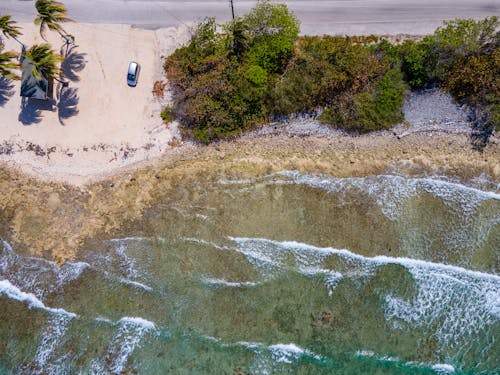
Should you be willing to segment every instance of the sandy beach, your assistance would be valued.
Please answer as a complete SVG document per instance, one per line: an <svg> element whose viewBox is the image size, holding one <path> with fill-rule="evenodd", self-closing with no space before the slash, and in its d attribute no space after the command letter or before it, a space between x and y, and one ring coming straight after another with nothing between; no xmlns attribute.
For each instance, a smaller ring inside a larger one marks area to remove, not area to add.
<svg viewBox="0 0 500 375"><path fill-rule="evenodd" d="M168 100L168 95L162 99L153 96L152 89L155 81L163 80L161 57L169 54L190 36L187 27L152 30L139 30L126 25L97 25L69 23L66 30L76 37L76 43L68 48L57 33L47 32L47 40L67 58L63 66L65 73L64 79L69 82L69 87L63 89L60 84L55 85L53 100L44 101L29 99L23 101L20 95L20 81L2 81L1 89L5 94L0 109L0 161L31 175L48 180L56 180L79 184L104 173L108 173L127 165L159 156L167 149L170 141L178 135L177 124L164 125L159 115L163 104ZM23 34L20 41L28 45L44 42L34 24L21 24ZM126 72L129 61L140 62L141 70L138 85L132 89L126 85ZM7 40L6 50L19 50L21 46L14 41Z"/></svg>

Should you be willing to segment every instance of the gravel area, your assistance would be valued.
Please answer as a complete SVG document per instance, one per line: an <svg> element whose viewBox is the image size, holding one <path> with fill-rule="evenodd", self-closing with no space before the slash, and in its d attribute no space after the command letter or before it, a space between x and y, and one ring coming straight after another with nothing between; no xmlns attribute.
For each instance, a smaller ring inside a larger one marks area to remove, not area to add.
<svg viewBox="0 0 500 375"><path fill-rule="evenodd" d="M395 133L401 137L416 132L432 132L437 131L449 133L463 133L470 134L472 125L472 112L468 107L457 105L449 94L443 92L438 89L429 89L431 90L413 91L408 93L403 109L406 123L399 126L394 129Z"/></svg>
<svg viewBox="0 0 500 375"><path fill-rule="evenodd" d="M460 134L471 134L472 126L472 112L468 107L457 105L449 94L443 92L438 89L417 91L409 91L406 97L403 110L405 121L391 129L390 133L399 138L416 133L429 133L434 132ZM297 116L284 121L269 124L249 133L243 137L254 137L276 135L284 135L293 137L318 136L325 136L346 135L345 132L323 124L316 120L316 116ZM388 131L373 133L365 136L382 133L387 133Z"/></svg>

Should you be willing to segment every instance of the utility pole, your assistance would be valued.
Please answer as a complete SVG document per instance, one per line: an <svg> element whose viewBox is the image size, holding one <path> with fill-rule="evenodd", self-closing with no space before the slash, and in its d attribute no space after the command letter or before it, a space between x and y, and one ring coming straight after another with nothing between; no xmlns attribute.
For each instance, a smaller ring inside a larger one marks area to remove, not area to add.
<svg viewBox="0 0 500 375"><path fill-rule="evenodd" d="M231 9L232 13L232 18L234 22L235 14L234 16L234 11L233 0L230 0Z"/></svg>

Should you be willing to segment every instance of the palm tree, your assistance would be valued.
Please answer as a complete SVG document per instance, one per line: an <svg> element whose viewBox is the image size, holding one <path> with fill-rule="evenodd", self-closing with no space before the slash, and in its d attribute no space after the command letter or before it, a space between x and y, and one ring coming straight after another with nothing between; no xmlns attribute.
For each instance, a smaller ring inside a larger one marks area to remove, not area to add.
<svg viewBox="0 0 500 375"><path fill-rule="evenodd" d="M20 28L17 26L15 21L11 19L11 15L5 15L0 17L0 30L4 36L8 38L12 38L18 42L18 43L23 44L16 38L21 35ZM0 44L3 44L3 40L0 36Z"/></svg>
<svg viewBox="0 0 500 375"><path fill-rule="evenodd" d="M37 0L35 4L38 14L34 21L35 25L40 25L40 34L45 41L44 35L46 28L52 31L58 32L64 39L68 34L62 27L59 23L66 22L72 22L72 20L66 17L67 11L66 7L61 2L50 0Z"/></svg>
<svg viewBox="0 0 500 375"><path fill-rule="evenodd" d="M47 79L56 79L57 81L56 75L61 72L61 68L57 65L64 60L62 56L54 52L49 44L41 44L39 45L34 45L27 50L24 54L24 57L30 61L33 65L33 76L38 79L44 78Z"/></svg>
<svg viewBox="0 0 500 375"><path fill-rule="evenodd" d="M19 64L13 61L17 56L17 54L13 52L2 52L2 49L0 45L0 75L8 79L19 79L21 78L10 70L14 69L19 68Z"/></svg>

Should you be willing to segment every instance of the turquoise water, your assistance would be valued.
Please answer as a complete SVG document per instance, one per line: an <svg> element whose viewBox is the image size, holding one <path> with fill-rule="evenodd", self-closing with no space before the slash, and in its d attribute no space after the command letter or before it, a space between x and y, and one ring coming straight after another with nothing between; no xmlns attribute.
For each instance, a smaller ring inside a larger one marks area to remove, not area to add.
<svg viewBox="0 0 500 375"><path fill-rule="evenodd" d="M436 178L408 178L392 175L345 179L287 171L253 180L218 180L185 186L180 184L157 200L139 221L131 222L114 235L90 240L74 262L59 267L47 260L27 257L4 241L0 245L0 374L437 374L497 374L500 370L500 194Z"/></svg>

